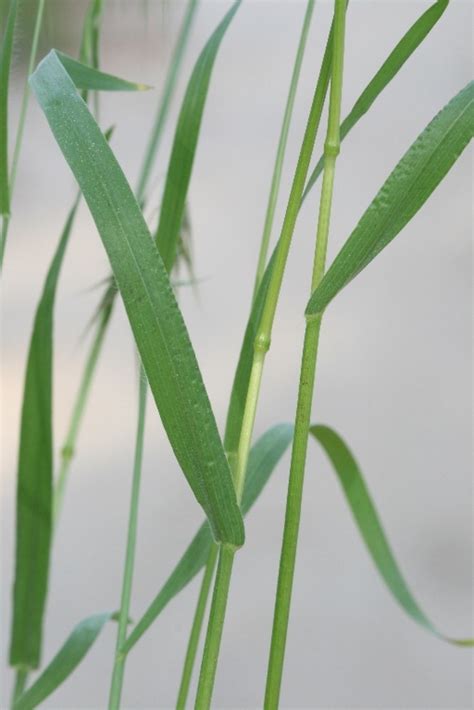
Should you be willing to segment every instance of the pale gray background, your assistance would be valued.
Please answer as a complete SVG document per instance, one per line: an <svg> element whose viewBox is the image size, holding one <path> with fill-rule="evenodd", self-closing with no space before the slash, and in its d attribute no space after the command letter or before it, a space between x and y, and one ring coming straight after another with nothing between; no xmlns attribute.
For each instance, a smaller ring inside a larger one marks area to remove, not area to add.
<svg viewBox="0 0 474 710"><path fill-rule="evenodd" d="M429 616L450 635L467 635L472 620L471 389L471 159L468 150L403 235L329 308L323 330L313 419L335 426L348 440L359 459L404 573ZM276 143L304 5L298 1L245 1L223 42L214 71L190 192L197 276L204 277L197 300L190 289L181 290L181 303L218 421L223 425L233 370L246 316ZM471 702L470 654L434 639L402 614L382 584L358 536L336 480L320 451L310 444L303 516L282 698L284 708L468 708ZM122 307L114 314L81 436L54 550L46 629L45 660L50 658L75 623L89 614L118 607L136 416L135 358ZM28 119L3 280L2 346L3 562L2 653L8 645L13 542L13 498L23 373L33 311L74 190L73 179L33 99ZM344 144L338 165L329 253L331 260L386 176L426 123L471 77L472 3L454 0L442 21ZM287 455L247 522L247 544L237 557L214 698L217 708L256 708L262 704L288 469ZM137 619L166 577L203 517L175 463L150 401L132 615ZM108 273L106 258L87 209L82 207L65 263L57 304L55 415L56 449L61 443L86 352L80 337L100 293L86 290ZM266 369L255 434L293 416L316 218L316 190L299 218ZM178 2L109 2L104 20L103 65L106 70L160 87L184 6ZM171 605L128 659L123 705L133 710L173 706L198 585L195 581ZM428 2L372 2L352 0L349 13L343 110L347 111L389 51ZM109 96L102 99L103 125L117 124L112 145L134 184L157 98L155 93ZM75 675L43 707L56 709L105 708L116 629L110 625ZM331 12L331 3L317 2L290 139L281 195L287 195ZM52 44L75 53L85 2L49 2L44 50ZM199 11L173 111L173 120L196 55L230 2L204 2ZM157 169L157 194L164 179L174 120L168 126ZM22 63L18 45L13 101L18 111ZM281 225L285 196L279 204L276 225ZM5 673L4 702L12 679Z"/></svg>

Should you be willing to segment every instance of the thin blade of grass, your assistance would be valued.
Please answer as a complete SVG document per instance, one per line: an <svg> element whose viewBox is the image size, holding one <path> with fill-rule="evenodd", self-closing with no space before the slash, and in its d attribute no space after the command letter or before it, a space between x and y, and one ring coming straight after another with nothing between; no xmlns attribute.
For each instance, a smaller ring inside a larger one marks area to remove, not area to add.
<svg viewBox="0 0 474 710"><path fill-rule="evenodd" d="M131 82L101 71L78 61L61 52L57 51L56 55L68 73L77 88L84 90L111 91L139 91L148 90L152 87L139 83Z"/></svg>
<svg viewBox="0 0 474 710"><path fill-rule="evenodd" d="M10 209L9 168L8 161L8 103L10 71L13 43L14 32L17 12L17 0L11 0L9 12L7 19L0 55L0 215L9 215Z"/></svg>
<svg viewBox="0 0 474 710"><path fill-rule="evenodd" d="M447 104L427 126L397 165L380 190L337 256L318 287L313 293L306 309L306 314L313 317L321 314L332 299L378 255L399 233L420 209L457 160L474 135L474 81L470 83Z"/></svg>
<svg viewBox="0 0 474 710"><path fill-rule="evenodd" d="M474 644L474 639L453 639L438 631L419 606L412 594L399 568L383 529L376 509L357 463L348 447L339 435L331 428L321 425L312 425L309 431L322 447L331 462L342 488L361 536L377 569L389 590L406 613L420 625L441 639L455 645L470 646Z"/></svg>
<svg viewBox="0 0 474 710"><path fill-rule="evenodd" d="M232 386L224 438L224 445L227 455L231 458L237 454L241 431L254 353L254 344L261 318L275 260L278 246L277 245L267 266L254 299L244 335Z"/></svg>
<svg viewBox="0 0 474 710"><path fill-rule="evenodd" d="M58 278L77 207L77 201L69 215L48 273L35 317L27 362L21 420L16 506L16 550L15 577L13 593L13 617L10 652L10 665L26 668L36 668L40 661L43 621L47 590L53 518L52 501L53 470L52 393L53 321L54 304Z"/></svg>
<svg viewBox="0 0 474 710"><path fill-rule="evenodd" d="M79 184L93 216L111 263L113 272L125 306L150 386L165 429L178 461L198 501L206 513L217 541L239 547L244 541L244 529L229 468L218 432L217 427L186 327L172 291L164 263L152 239L137 202L115 157L61 62L52 51L43 61L31 78L31 84L57 141Z"/></svg>
<svg viewBox="0 0 474 710"><path fill-rule="evenodd" d="M123 647L123 653L127 653L138 641L154 622L169 603L197 574L206 565L213 540L208 526L205 522L199 530L162 588L150 605L145 613L132 630ZM246 514L256 501L291 441L293 430L292 424L281 424L269 429L254 445L249 456L249 468L242 501L242 514Z"/></svg>
<svg viewBox="0 0 474 710"><path fill-rule="evenodd" d="M359 97L348 115L340 125L340 138L341 142L358 122L368 111L378 97L428 35L444 13L450 0L438 0L417 19L393 50ZM302 203L322 172L325 158L321 157L311 175L303 194Z"/></svg>
<svg viewBox="0 0 474 710"><path fill-rule="evenodd" d="M167 175L157 232L155 236L159 250L166 267L169 269L174 260L178 238L183 220L187 193L193 165L198 138L213 66L222 40L229 25L241 4L241 0L237 0L231 7L207 42L196 63L189 81L178 120Z"/></svg>
<svg viewBox="0 0 474 710"><path fill-rule="evenodd" d="M148 142L136 192L137 199L140 204L145 203L146 192L148 183L168 115L173 95L189 38L191 29L198 4L198 0L188 0L187 6L173 52L151 134Z"/></svg>
<svg viewBox="0 0 474 710"><path fill-rule="evenodd" d="M114 616L110 613L103 613L86 618L75 627L61 648L41 674L29 688L14 703L13 710L32 710L52 694L74 671L88 652L101 632L105 624Z"/></svg>

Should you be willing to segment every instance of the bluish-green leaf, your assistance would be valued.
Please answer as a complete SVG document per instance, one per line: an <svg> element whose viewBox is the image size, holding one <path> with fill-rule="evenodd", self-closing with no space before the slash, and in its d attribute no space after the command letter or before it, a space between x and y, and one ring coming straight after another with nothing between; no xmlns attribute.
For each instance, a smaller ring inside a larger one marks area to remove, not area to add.
<svg viewBox="0 0 474 710"><path fill-rule="evenodd" d="M36 668L40 661L43 619L47 588L52 528L53 439L52 430L52 368L53 346L53 311L58 278L77 207L77 201L69 215L49 270L35 317L27 363L22 407L16 501L16 546L15 577L13 593L13 617L10 654L10 665Z"/></svg>
<svg viewBox="0 0 474 710"><path fill-rule="evenodd" d="M173 262L184 213L187 192L191 175L201 123L213 67L223 37L241 2L237 0L232 6L207 42L197 61L189 81L179 117L170 158L156 238L159 251L168 270Z"/></svg>
<svg viewBox="0 0 474 710"><path fill-rule="evenodd" d="M41 674L34 682L20 697L14 704L13 710L32 710L52 694L73 672L91 648L104 626L112 617L112 613L102 613L87 618L76 626L61 648Z"/></svg>
<svg viewBox="0 0 474 710"><path fill-rule="evenodd" d="M390 243L420 209L457 160L472 138L474 131L474 81L470 83L454 97L427 126L394 169L346 242L310 299L306 311L308 315L321 314L330 301Z"/></svg>
<svg viewBox="0 0 474 710"><path fill-rule="evenodd" d="M0 52L0 215L9 215L10 209L9 171L8 160L8 103L10 70L13 45L13 41L17 9L17 0L11 0L10 7Z"/></svg>
<svg viewBox="0 0 474 710"><path fill-rule="evenodd" d="M112 91L138 91L147 90L151 88L145 84L130 82L110 74L105 73L78 61L61 52L56 51L56 55L68 73L76 87L83 90Z"/></svg>
<svg viewBox="0 0 474 710"><path fill-rule="evenodd" d="M311 433L324 449L330 460L340 483L362 538L366 545L374 563L388 588L405 612L420 625L440 638L453 644L463 646L473 645L473 639L453 639L442 634L431 622L415 600L399 568L385 534L375 507L356 461L347 446L338 434L327 426L313 425L310 429Z"/></svg>
<svg viewBox="0 0 474 710"><path fill-rule="evenodd" d="M164 426L178 461L196 497L209 519L216 541L238 546L244 543L244 528L234 489L230 471L204 385L185 325L171 288L166 268L152 239L136 200L114 155L64 67L53 50L42 62L30 81L55 137L80 186L95 221L109 258L130 322L145 371Z"/></svg>
<svg viewBox="0 0 474 710"><path fill-rule="evenodd" d="M348 115L343 121L340 127L340 137L341 143L358 122L367 112L378 97L424 40L444 13L450 0L438 0L417 19L393 50L359 97ZM325 158L321 157L318 162L309 179L302 198L304 200L323 170Z"/></svg>
<svg viewBox="0 0 474 710"><path fill-rule="evenodd" d="M208 526L205 522L200 528L175 568L143 616L134 627L123 648L124 652L128 652L154 622L168 604L196 575L206 564L212 543L212 537ZM293 434L293 426L288 424L281 424L275 426L263 435L253 446L249 458L248 469L242 501L242 511L244 516L254 504L282 456L290 444Z"/></svg>

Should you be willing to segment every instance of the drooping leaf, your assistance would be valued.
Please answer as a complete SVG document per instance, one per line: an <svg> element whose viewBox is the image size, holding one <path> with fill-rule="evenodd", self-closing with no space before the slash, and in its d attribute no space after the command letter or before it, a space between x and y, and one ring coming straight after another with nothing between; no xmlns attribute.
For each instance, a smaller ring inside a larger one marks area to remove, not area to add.
<svg viewBox="0 0 474 710"><path fill-rule="evenodd" d="M359 97L348 115L343 121L340 127L340 138L341 142L358 122L368 111L378 97L424 40L444 13L450 0L438 0L422 14L410 28L393 50ZM322 172L325 158L321 157L318 162L309 179L302 198L304 200Z"/></svg>
<svg viewBox="0 0 474 710"><path fill-rule="evenodd" d="M474 639L454 639L446 636L438 631L419 606L403 577L385 534L375 507L357 463L346 444L336 432L327 426L313 425L310 429L311 433L320 444L329 458L340 483L362 538L366 545L373 561L389 590L407 614L419 624L438 637L455 645L469 646L474 644Z"/></svg>
<svg viewBox="0 0 474 710"><path fill-rule="evenodd" d="M64 67L78 89L104 91L138 91L147 90L151 88L145 84L130 82L110 74L105 73L78 61L61 52L56 51L56 55Z"/></svg>
<svg viewBox="0 0 474 710"><path fill-rule="evenodd" d="M244 543L243 521L237 503L231 475L204 385L182 316L172 291L164 263L152 239L136 200L112 151L56 54L53 50L40 64L30 81L55 137L79 184L93 216L106 250L127 312L144 368L164 426L178 461L196 497L209 519L216 541L238 546Z"/></svg>
<svg viewBox="0 0 474 710"><path fill-rule="evenodd" d="M15 577L13 593L13 619L10 652L10 665L36 668L40 661L43 620L47 590L52 524L53 446L52 421L52 367L53 345L53 311L58 278L77 207L77 201L68 217L55 254L48 272L40 302L36 312L28 356L22 406L16 504L16 548Z"/></svg>
<svg viewBox="0 0 474 710"><path fill-rule="evenodd" d="M124 652L128 652L148 629L168 604L196 575L206 564L212 543L212 537L208 525L204 522L164 585L143 616L132 630L123 648ZM242 502L242 511L244 515L248 512L260 494L276 466L290 444L293 433L293 425L285 424L280 424L267 431L253 446L249 457L248 470Z"/></svg>
<svg viewBox="0 0 474 710"><path fill-rule="evenodd" d="M61 648L41 674L28 689L19 698L13 706L13 710L32 710L52 694L73 672L91 648L104 626L112 617L112 613L103 613L86 618L75 627Z"/></svg>
<svg viewBox="0 0 474 710"><path fill-rule="evenodd" d="M4 34L0 54L0 215L8 215L10 211L9 168L8 161L8 104L10 71L14 32L17 12L17 0L11 0Z"/></svg>
<svg viewBox="0 0 474 710"><path fill-rule="evenodd" d="M218 50L225 33L240 5L242 0L237 0L231 7L206 44L197 61L189 81L179 116L168 169L156 239L161 256L168 270L173 262L184 213L188 187L191 175L200 128L212 71Z"/></svg>
<svg viewBox="0 0 474 710"><path fill-rule="evenodd" d="M306 310L307 315L321 314L330 301L388 245L419 210L445 176L469 143L474 133L474 82L470 82L438 114L423 131L394 169L346 242L311 297Z"/></svg>

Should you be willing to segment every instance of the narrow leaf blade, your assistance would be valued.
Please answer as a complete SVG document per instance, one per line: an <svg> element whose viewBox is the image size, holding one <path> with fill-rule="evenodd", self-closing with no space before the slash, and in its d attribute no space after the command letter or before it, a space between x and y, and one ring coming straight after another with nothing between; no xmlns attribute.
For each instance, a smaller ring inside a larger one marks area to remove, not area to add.
<svg viewBox="0 0 474 710"><path fill-rule="evenodd" d="M389 590L407 614L420 625L438 637L453 644L463 646L473 645L474 639L453 639L439 632L420 607L411 592L399 568L383 529L377 512L357 463L349 449L340 436L328 426L314 425L309 430L319 443L329 458L343 490L357 526L375 565Z"/></svg>
<svg viewBox="0 0 474 710"><path fill-rule="evenodd" d="M14 704L13 710L32 710L52 694L74 671L91 648L104 626L112 617L112 613L103 613L86 618L75 627L61 648L41 674L35 681L28 690L26 690Z"/></svg>
<svg viewBox="0 0 474 710"><path fill-rule="evenodd" d="M118 77L105 73L78 61L61 52L56 51L56 55L68 73L77 88L83 90L118 91L141 91L150 89L150 87L144 84L127 81Z"/></svg>
<svg viewBox="0 0 474 710"><path fill-rule="evenodd" d="M13 41L17 10L17 0L11 0L10 7L0 53L0 214L6 216L10 214L9 168L8 163L8 103L10 70L13 45Z"/></svg>
<svg viewBox="0 0 474 710"><path fill-rule="evenodd" d="M428 35L444 13L450 0L438 0L422 14L410 28L393 50L359 97L348 115L340 125L340 137L341 143L351 130L368 111L378 97ZM321 157L318 162L309 179L302 198L304 200L322 172L325 158Z"/></svg>
<svg viewBox="0 0 474 710"><path fill-rule="evenodd" d="M212 542L212 537L208 525L204 522L173 571L143 616L134 627L123 648L124 653L129 651L138 641L149 628L169 603L198 573L206 564ZM290 444L293 434L293 426L288 424L281 424L274 427L265 433L253 446L249 458L248 471L242 501L242 511L245 516L256 501L278 463Z"/></svg>
<svg viewBox="0 0 474 710"><path fill-rule="evenodd" d="M331 300L381 252L400 232L423 205L454 164L474 135L474 82L470 82L438 114L423 131L394 169L344 245L318 287L311 296L306 311L307 315L321 314Z"/></svg>
<svg viewBox="0 0 474 710"><path fill-rule="evenodd" d="M115 157L65 69L53 51L45 58L31 78L31 84L58 143L78 182L91 211L109 258L130 322L145 371L164 426L178 461L198 501L206 513L217 541L237 546L244 543L244 530L231 476L214 417L185 325L171 288L166 268L152 239L137 202Z"/></svg>
<svg viewBox="0 0 474 710"><path fill-rule="evenodd" d="M200 129L212 71L219 48L225 33L240 5L242 0L237 0L231 7L206 44L197 61L188 84L179 117L170 158L156 239L160 253L168 270L173 262L185 209L186 198L194 160Z"/></svg>
<svg viewBox="0 0 474 710"><path fill-rule="evenodd" d="M16 506L16 550L15 577L13 593L13 617L10 656L10 665L36 668L40 661L43 620L47 591L52 524L53 447L52 422L52 362L53 340L53 311L58 278L77 207L77 202L70 212L49 270L35 317L27 362L21 420Z"/></svg>

